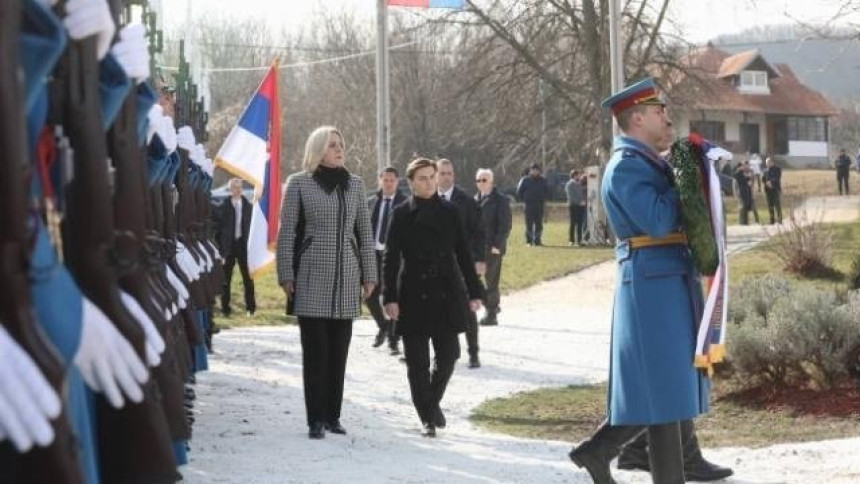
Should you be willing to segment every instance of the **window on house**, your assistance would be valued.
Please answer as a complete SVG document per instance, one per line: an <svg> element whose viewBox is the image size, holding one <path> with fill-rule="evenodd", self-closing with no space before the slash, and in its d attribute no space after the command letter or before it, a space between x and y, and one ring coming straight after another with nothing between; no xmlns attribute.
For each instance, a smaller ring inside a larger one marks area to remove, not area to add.
<svg viewBox="0 0 860 484"><path fill-rule="evenodd" d="M705 138L711 141L720 143L725 142L725 123L720 121L695 120L690 122L690 131L700 134Z"/></svg>
<svg viewBox="0 0 860 484"><path fill-rule="evenodd" d="M767 79L767 73L764 71L742 71L741 74L740 83L741 87L762 88L768 88Z"/></svg>
<svg viewBox="0 0 860 484"><path fill-rule="evenodd" d="M797 141L827 141L826 124L826 119L821 117L787 117L788 140Z"/></svg>

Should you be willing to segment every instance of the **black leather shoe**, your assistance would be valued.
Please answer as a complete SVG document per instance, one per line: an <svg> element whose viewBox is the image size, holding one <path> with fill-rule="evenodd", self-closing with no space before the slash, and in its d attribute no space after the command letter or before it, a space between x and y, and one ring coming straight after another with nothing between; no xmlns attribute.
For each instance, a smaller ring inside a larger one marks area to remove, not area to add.
<svg viewBox="0 0 860 484"><path fill-rule="evenodd" d="M374 342L372 346L375 348L380 346L385 342L386 336L386 332L383 330L379 330L379 331L376 336Z"/></svg>
<svg viewBox="0 0 860 484"><path fill-rule="evenodd" d="M578 467L583 468L588 472L595 484L616 484L611 475L610 463L618 454L622 446L632 439L636 437L645 429L641 426L612 426L606 420L590 438L570 451L569 457Z"/></svg>
<svg viewBox="0 0 860 484"><path fill-rule="evenodd" d="M495 316L492 317L485 317L480 320L479 324L482 326L494 326L499 325Z"/></svg>
<svg viewBox="0 0 860 484"><path fill-rule="evenodd" d="M482 367L479 359L477 355L472 355L474 356L470 356L468 368L473 369Z"/></svg>
<svg viewBox="0 0 860 484"><path fill-rule="evenodd" d="M401 353L397 345L395 345L390 347L390 355L393 356L397 356L401 354Z"/></svg>
<svg viewBox="0 0 860 484"><path fill-rule="evenodd" d="M444 429L447 425L447 421L445 415L438 404L433 407L433 417L434 423L437 428Z"/></svg>
<svg viewBox="0 0 860 484"><path fill-rule="evenodd" d="M310 439L323 439L325 436L325 425L321 422L314 422L309 426L309 430L308 435Z"/></svg>
<svg viewBox="0 0 860 484"><path fill-rule="evenodd" d="M347 431L341 424L339 420L335 420L326 424L325 425L325 429L332 433L342 435L346 435Z"/></svg>
<svg viewBox="0 0 860 484"><path fill-rule="evenodd" d="M725 479L733 474L733 469L716 465L707 461L703 457L695 462L686 462L684 466L685 479L689 482L707 482Z"/></svg>
<svg viewBox="0 0 860 484"><path fill-rule="evenodd" d="M424 424L421 434L423 437L432 438L436 438L436 428L434 424L430 422Z"/></svg>

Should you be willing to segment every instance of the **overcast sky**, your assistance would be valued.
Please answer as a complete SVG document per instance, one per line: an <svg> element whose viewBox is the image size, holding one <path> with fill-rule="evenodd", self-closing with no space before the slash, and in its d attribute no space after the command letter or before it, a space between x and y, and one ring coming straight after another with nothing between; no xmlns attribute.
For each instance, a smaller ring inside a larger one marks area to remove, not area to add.
<svg viewBox="0 0 860 484"><path fill-rule="evenodd" d="M818 23L830 20L846 0L721 0L717 1L695 0L673 0L670 6L671 16L679 23L684 38L695 43L701 43L720 35L736 33L747 28L769 24L790 23L797 21L809 23ZM277 31L282 25L292 29L299 25L317 9L347 9L352 10L367 18L368 22L374 22L376 0L162 0L165 8L165 18L168 25L185 22L190 1L192 16L200 15L204 9L215 10L232 17L248 16L267 20ZM860 15L854 14L851 20L860 25ZM480 3L491 3L487 0Z"/></svg>

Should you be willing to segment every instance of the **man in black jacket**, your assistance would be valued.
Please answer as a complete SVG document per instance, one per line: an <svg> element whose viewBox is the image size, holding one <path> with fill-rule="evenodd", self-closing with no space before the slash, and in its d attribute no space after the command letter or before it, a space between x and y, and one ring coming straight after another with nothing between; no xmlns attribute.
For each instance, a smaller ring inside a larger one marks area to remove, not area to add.
<svg viewBox="0 0 860 484"><path fill-rule="evenodd" d="M242 196L242 180L238 178L232 178L229 183L231 197L222 204L218 238L221 253L224 258L225 283L221 298L221 308L224 316L229 316L232 310L230 306L231 292L231 282L234 265L238 263L243 280L245 303L248 315L253 316L256 309L254 283L249 274L247 262L247 246L250 227L252 208L250 202Z"/></svg>
<svg viewBox="0 0 860 484"><path fill-rule="evenodd" d="M457 208L478 276L485 275L485 256L484 251L485 239L480 210L476 201L454 184L455 178L452 162L443 158L436 162L438 171L437 175L438 193L441 198L454 204ZM466 329L466 337L469 356L469 368L480 368L478 337L478 323L475 313L469 312Z"/></svg>
<svg viewBox="0 0 860 484"><path fill-rule="evenodd" d="M405 201L407 197L398 191L399 174L396 168L388 166L380 173L378 179L379 190L376 194L368 198L368 205L371 216L371 224L373 232L378 273L382 273L382 260L386 244L387 231L392 212L395 207ZM372 347L380 347L388 337L389 348L392 355L399 355L398 338L394 329L394 322L387 319L380 302L381 288L382 284L378 284L365 302L378 326L378 332Z"/></svg>
<svg viewBox="0 0 860 484"><path fill-rule="evenodd" d="M840 154L835 163L837 175L837 181L840 195L843 195L843 186L844 188L844 194L849 195L849 179L851 160L847 154L845 149L841 149Z"/></svg>
<svg viewBox="0 0 860 484"><path fill-rule="evenodd" d="M535 163L530 166L528 175L523 177L520 181L517 188L517 199L525 204L526 240L526 244L538 246L542 245L541 237L542 237L544 209L545 203L549 197L549 190L547 182L541 173L541 168L539 164Z"/></svg>
<svg viewBox="0 0 860 484"><path fill-rule="evenodd" d="M766 166L762 178L764 185L770 219L770 224L782 223L782 217L780 197L781 195L781 167L775 165L772 156L766 157Z"/></svg>
<svg viewBox="0 0 860 484"><path fill-rule="evenodd" d="M509 199L495 190L493 172L488 169L479 169L476 175L476 183L478 191L476 198L480 206L485 234L485 247L486 269L485 273L486 289L486 296L485 300L486 314L479 324L483 325L497 325L497 315L499 311L500 294L499 285L503 258L506 251L507 242L512 226L512 218Z"/></svg>

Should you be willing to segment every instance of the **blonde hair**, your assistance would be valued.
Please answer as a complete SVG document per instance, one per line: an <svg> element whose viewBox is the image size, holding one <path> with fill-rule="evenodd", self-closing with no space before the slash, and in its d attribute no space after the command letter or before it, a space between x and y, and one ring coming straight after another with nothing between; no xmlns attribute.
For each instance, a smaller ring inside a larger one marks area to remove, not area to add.
<svg viewBox="0 0 860 484"><path fill-rule="evenodd" d="M328 141L331 134L337 134L340 138L345 150L345 144L343 136L339 130L333 126L320 126L311 133L306 142L302 167L305 172L311 173L315 171L324 157Z"/></svg>

